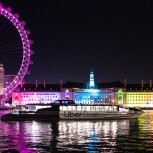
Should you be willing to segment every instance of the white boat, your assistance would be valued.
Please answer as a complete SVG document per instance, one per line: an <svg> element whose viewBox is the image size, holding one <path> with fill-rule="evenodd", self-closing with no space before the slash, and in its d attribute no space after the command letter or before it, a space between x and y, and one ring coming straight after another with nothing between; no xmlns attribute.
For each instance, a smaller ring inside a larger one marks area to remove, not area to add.
<svg viewBox="0 0 153 153"><path fill-rule="evenodd" d="M60 106L59 117L61 119L134 119L138 118L142 111L137 111L133 109L132 110L128 108L124 108L120 106L114 105L72 105L74 106L68 105L62 105L64 106Z"/></svg>
<svg viewBox="0 0 153 153"><path fill-rule="evenodd" d="M137 119L141 113L143 113L141 110L125 108L121 106L115 105L104 105L100 104L86 105L80 105L73 103L63 103L59 102L61 103L57 103L46 105L38 105L34 104L28 105L24 105L16 106L16 108L12 110L9 114L2 116L1 119L6 120L53 120L57 119L66 120L70 119L73 120L80 120L97 119L106 120L110 119L114 120L121 119Z"/></svg>

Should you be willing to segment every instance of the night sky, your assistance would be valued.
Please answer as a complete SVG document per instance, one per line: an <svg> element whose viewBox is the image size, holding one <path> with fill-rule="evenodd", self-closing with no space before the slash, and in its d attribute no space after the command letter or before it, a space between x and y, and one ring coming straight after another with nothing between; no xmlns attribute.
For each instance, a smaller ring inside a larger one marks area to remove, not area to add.
<svg viewBox="0 0 153 153"><path fill-rule="evenodd" d="M153 80L153 0L141 0L137 1L131 0L104 0L96 1L86 0L88 1L80 0L63 0L59 1L45 0L41 1L37 0L2 0L4 7L10 6L12 8L12 12L18 12L20 15L20 20L26 21L25 29L29 29L31 33L29 38L33 40L34 43L31 48L35 53L30 59L35 63L29 67L30 75L26 75L25 78L26 83L34 83L37 79L39 83L43 83L43 80L46 80L46 83L60 83L60 78L64 82L68 81L81 82L89 82L89 74L92 68L95 75L95 82L106 82L119 81L123 82L124 77L126 77L128 83L139 83L142 79L145 81Z"/></svg>

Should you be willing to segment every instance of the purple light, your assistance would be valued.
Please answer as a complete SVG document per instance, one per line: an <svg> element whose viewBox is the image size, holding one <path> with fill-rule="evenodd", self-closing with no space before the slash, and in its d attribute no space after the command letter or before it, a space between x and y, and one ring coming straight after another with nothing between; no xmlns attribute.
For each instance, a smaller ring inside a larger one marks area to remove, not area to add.
<svg viewBox="0 0 153 153"><path fill-rule="evenodd" d="M7 11L10 12L12 11L11 7L6 8Z"/></svg>
<svg viewBox="0 0 153 153"><path fill-rule="evenodd" d="M0 2L0 8L4 7L3 6L2 2L1 4Z"/></svg>
<svg viewBox="0 0 153 153"><path fill-rule="evenodd" d="M30 30L26 30L27 35L29 35L31 33Z"/></svg>
<svg viewBox="0 0 153 153"><path fill-rule="evenodd" d="M14 90L22 81L27 72L30 61L30 57L31 53L30 46L32 41L30 40L29 42L28 35L27 37L28 33L26 29L25 31L24 28L25 22L23 21L21 22L18 20L19 14L15 13L17 14L13 14L11 13L11 9L10 7L6 8L3 8L3 6L1 2L0 5L0 15L3 15L5 17L14 25L18 32L22 41L23 51L23 58L21 66L18 72L18 73L14 79L4 90L3 100L5 101Z"/></svg>
<svg viewBox="0 0 153 153"><path fill-rule="evenodd" d="M26 25L25 21L21 21L21 25L24 26Z"/></svg>
<svg viewBox="0 0 153 153"><path fill-rule="evenodd" d="M33 44L33 41L31 40L28 41L30 42L28 43Z"/></svg>
<svg viewBox="0 0 153 153"><path fill-rule="evenodd" d="M19 14L17 13L15 13L14 16L18 19L19 18Z"/></svg>

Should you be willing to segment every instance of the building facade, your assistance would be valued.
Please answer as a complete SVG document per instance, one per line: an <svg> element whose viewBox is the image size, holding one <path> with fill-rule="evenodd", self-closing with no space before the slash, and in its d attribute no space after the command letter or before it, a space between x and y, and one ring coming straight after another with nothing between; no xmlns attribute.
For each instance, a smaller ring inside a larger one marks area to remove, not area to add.
<svg viewBox="0 0 153 153"><path fill-rule="evenodd" d="M17 105L24 104L22 105L31 104L50 104L56 102L58 100L64 99L67 100L72 100L72 93L70 92L66 93L68 92L44 92L40 91L42 92L13 92L12 95L12 103L13 105Z"/></svg>
<svg viewBox="0 0 153 153"><path fill-rule="evenodd" d="M24 104L48 104L53 103L58 100L72 100L76 102L74 103L81 104L103 104L110 103L114 102L115 96L114 92L114 88L97 89L96 86L94 79L94 75L93 71L91 71L89 79L89 83L85 83L85 85L80 85L85 87L83 88L75 88L75 86L77 83L76 84L66 85L61 89L61 84L60 86L53 89L51 86L48 88L47 89L47 85L38 85L38 83L37 82L35 87L29 86L28 88L24 88L24 84L20 91L14 91L12 94L12 103L13 105Z"/></svg>
<svg viewBox="0 0 153 153"><path fill-rule="evenodd" d="M152 82L151 80L149 84L142 84L142 82L139 84L129 84L125 83L123 84L119 82L103 83L95 83L94 78L94 74L92 70L89 77L89 83L83 83L67 82L66 84L60 85L44 85L36 83L36 85L30 85L28 86L24 85L18 89L21 89L12 93L12 103L13 105L22 104L50 104L55 102L58 100L73 100L75 103L80 104L111 104L115 105L115 104L124 106L142 108L153 108L153 93Z"/></svg>

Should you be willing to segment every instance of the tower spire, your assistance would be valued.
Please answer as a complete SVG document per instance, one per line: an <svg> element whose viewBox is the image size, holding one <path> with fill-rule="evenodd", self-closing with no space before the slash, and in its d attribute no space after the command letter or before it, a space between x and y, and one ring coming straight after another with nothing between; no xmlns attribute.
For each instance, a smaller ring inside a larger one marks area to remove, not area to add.
<svg viewBox="0 0 153 153"><path fill-rule="evenodd" d="M94 74L92 69L91 68L90 77L90 81L89 82L90 88L95 88L94 78Z"/></svg>

